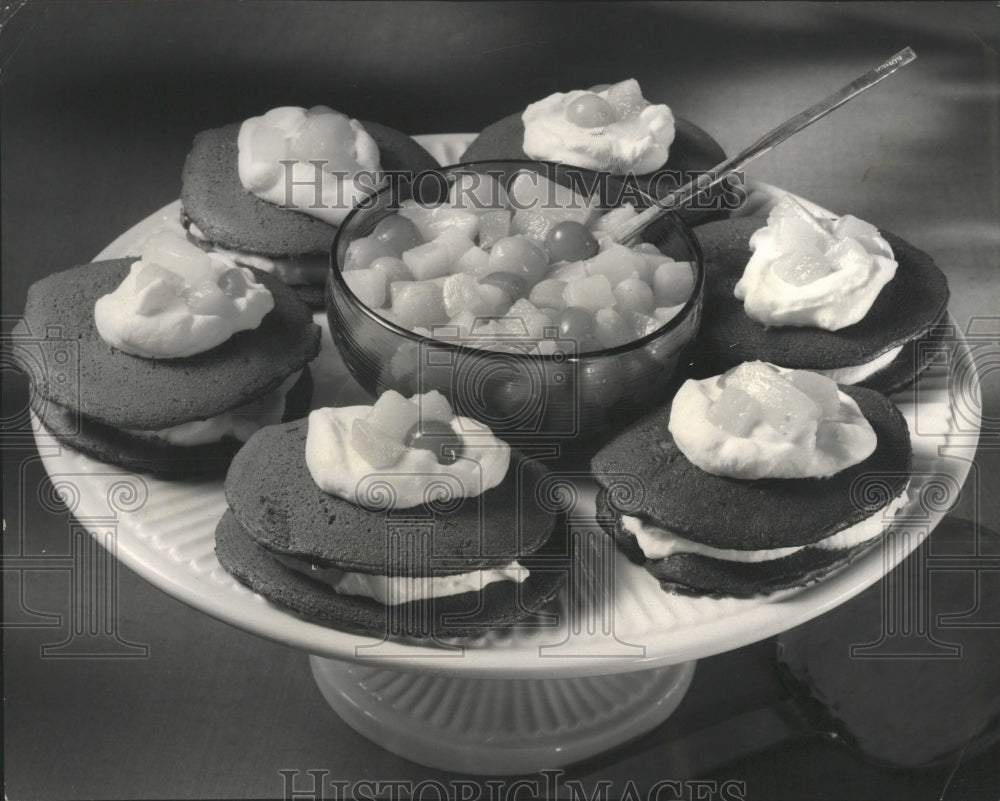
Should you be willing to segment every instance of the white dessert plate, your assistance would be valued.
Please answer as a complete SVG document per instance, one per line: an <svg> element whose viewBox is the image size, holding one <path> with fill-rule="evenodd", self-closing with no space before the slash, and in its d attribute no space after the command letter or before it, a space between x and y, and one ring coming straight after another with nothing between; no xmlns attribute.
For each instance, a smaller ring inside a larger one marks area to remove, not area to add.
<svg viewBox="0 0 1000 801"><path fill-rule="evenodd" d="M56 487L60 476L71 476L79 489L72 511L128 567L174 597L227 623L318 656L359 663L363 667L504 678L580 677L660 668L727 651L796 626L840 604L879 579L924 539L955 501L968 472L979 428L979 392L974 373L965 376L961 399L951 389L957 364L972 364L965 343L957 337L945 359L924 374L915 386L894 398L909 423L914 447L914 474L907 503L896 519L899 534L818 583L767 598L717 600L668 595L648 573L617 554L593 521L593 484L584 478L563 489L579 496L570 519L580 559L557 605L554 625L496 631L472 640L445 643L365 637L314 624L269 603L224 572L214 554L214 528L225 507L222 482L167 482L113 468L57 444L41 430L35 436L46 468ZM352 403L365 395L342 366L321 314L316 319L324 328L323 349L312 369L316 383L315 406ZM137 254L139 245L152 233L167 227L179 230L177 201L131 227L102 251L98 260ZM463 133L416 137L442 164L455 163L471 138ZM748 183L748 207L758 212L785 192L763 184ZM107 521L114 520L116 536L107 540Z"/></svg>

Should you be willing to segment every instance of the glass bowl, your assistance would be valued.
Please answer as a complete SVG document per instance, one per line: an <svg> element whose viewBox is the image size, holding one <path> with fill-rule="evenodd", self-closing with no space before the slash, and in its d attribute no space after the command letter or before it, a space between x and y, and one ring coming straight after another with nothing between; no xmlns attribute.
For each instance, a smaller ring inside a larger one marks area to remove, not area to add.
<svg viewBox="0 0 1000 801"><path fill-rule="evenodd" d="M326 288L326 306L332 337L347 367L362 387L376 395L391 388L407 396L438 389L448 398L457 413L483 422L505 439L579 439L612 430L667 400L681 351L696 335L702 311L704 276L702 254L696 238L683 220L672 214L647 228L641 236L677 261L689 261L694 272L694 291L679 313L655 331L618 347L579 353L574 341L557 339L550 353L539 354L536 340L512 338L500 352L461 344L447 327L436 327L433 339L398 326L363 304L347 285L341 272L350 242L371 233L380 220L393 213L402 200L413 198L427 205L445 200L451 184L463 173L476 172L496 177L506 187L517 174L527 169L563 185L597 195L603 208L611 209L626 202L639 206L652 202L617 177L549 162L508 160L458 164L404 181L396 180L351 212L339 229L333 245L332 265Z"/></svg>

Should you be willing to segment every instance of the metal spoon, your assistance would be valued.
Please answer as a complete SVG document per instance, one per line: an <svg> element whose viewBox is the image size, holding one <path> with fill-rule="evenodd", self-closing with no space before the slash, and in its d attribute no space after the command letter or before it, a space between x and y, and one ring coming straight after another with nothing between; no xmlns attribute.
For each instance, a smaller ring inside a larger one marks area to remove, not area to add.
<svg viewBox="0 0 1000 801"><path fill-rule="evenodd" d="M686 205L692 198L718 184L728 176L798 132L809 126L893 73L901 67L915 60L917 54L908 46L881 64L775 128L735 155L725 160L707 172L660 199L626 223L611 235L615 242L625 242L651 223L671 212Z"/></svg>

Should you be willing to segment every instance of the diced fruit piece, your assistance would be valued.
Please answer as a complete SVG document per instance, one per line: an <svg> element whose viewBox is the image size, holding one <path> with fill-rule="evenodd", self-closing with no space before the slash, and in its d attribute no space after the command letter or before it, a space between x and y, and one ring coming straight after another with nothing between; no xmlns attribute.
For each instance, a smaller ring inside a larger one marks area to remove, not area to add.
<svg viewBox="0 0 1000 801"><path fill-rule="evenodd" d="M309 115L291 142L292 150L300 160L324 160L323 169L329 172L351 168L355 162L353 156L354 133L350 125L349 119L342 115L328 112L322 112Z"/></svg>
<svg viewBox="0 0 1000 801"><path fill-rule="evenodd" d="M148 262L143 265L137 273L135 281L137 290L141 290L156 281L162 281L179 292L183 289L184 283L182 278L177 274L168 270L157 263L153 262Z"/></svg>
<svg viewBox="0 0 1000 801"><path fill-rule="evenodd" d="M399 214L393 213L379 221L371 236L381 242L387 247L393 256L399 258L404 251L423 244L424 240L419 230L413 221Z"/></svg>
<svg viewBox="0 0 1000 801"><path fill-rule="evenodd" d="M222 291L231 298L236 299L244 296L248 288L248 282L242 268L232 268L224 272L217 280L217 284Z"/></svg>
<svg viewBox="0 0 1000 801"><path fill-rule="evenodd" d="M419 424L413 427L407 436L406 445L410 448L427 450L434 454L439 464L446 465L452 464L465 453L463 438L447 423L434 420L421 419Z"/></svg>
<svg viewBox="0 0 1000 801"><path fill-rule="evenodd" d="M610 283L605 275L595 275L569 281L563 291L563 296L567 306L579 306L594 312L600 309L613 306L615 299Z"/></svg>
<svg viewBox="0 0 1000 801"><path fill-rule="evenodd" d="M862 245L854 239L844 239L837 242L827 250L825 255L834 270L841 269L848 269L855 266L863 268L869 264L871 257Z"/></svg>
<svg viewBox="0 0 1000 801"><path fill-rule="evenodd" d="M185 301L194 313L205 315L215 315L223 317L235 316L237 310L230 297L224 293L214 281L209 280L201 283L185 292Z"/></svg>
<svg viewBox="0 0 1000 801"><path fill-rule="evenodd" d="M674 319L683 308L685 304L680 304L670 307L658 307L654 310L653 314L662 326Z"/></svg>
<svg viewBox="0 0 1000 801"><path fill-rule="evenodd" d="M453 228L446 230L432 241L444 245L448 250L449 256L449 260L453 263L459 259L465 252L474 246L474 242L458 230Z"/></svg>
<svg viewBox="0 0 1000 801"><path fill-rule="evenodd" d="M880 237L877 227L852 215L845 215L835 221L832 228L833 235L839 238L852 238L870 252L878 252L883 246L876 241L876 237Z"/></svg>
<svg viewBox="0 0 1000 801"><path fill-rule="evenodd" d="M779 220L775 227L776 237L782 248L787 252L815 249L822 253L834 244L836 240L822 228L810 224L798 217L790 217Z"/></svg>
<svg viewBox="0 0 1000 801"><path fill-rule="evenodd" d="M412 281L414 277L409 269L401 259L391 256L385 256L379 258L372 262L369 269L380 272L385 276L386 287L394 281Z"/></svg>
<svg viewBox="0 0 1000 801"><path fill-rule="evenodd" d="M565 301L563 297L563 292L566 282L558 279L545 279L536 284L531 290L529 298L537 307L550 307L556 309L561 309L565 307Z"/></svg>
<svg viewBox="0 0 1000 801"><path fill-rule="evenodd" d="M141 315L153 315L174 304L179 296L179 288L165 281L157 281L149 285L144 289L136 307L137 313Z"/></svg>
<svg viewBox="0 0 1000 801"><path fill-rule="evenodd" d="M516 209L528 210L547 216L554 222L573 220L585 224L593 217L595 206L592 200L569 187L553 182L534 172L525 171L518 174L511 183L508 192L511 205Z"/></svg>
<svg viewBox="0 0 1000 801"><path fill-rule="evenodd" d="M459 257L454 264L454 272L462 272L476 277L480 277L484 276L490 272L490 268L489 253L478 247L472 247Z"/></svg>
<svg viewBox="0 0 1000 801"><path fill-rule="evenodd" d="M561 311L558 321L559 333L560 338L581 343L592 334L595 322L594 317L590 310L579 306L568 306Z"/></svg>
<svg viewBox="0 0 1000 801"><path fill-rule="evenodd" d="M447 325L447 329L454 329L453 331L449 331L439 328L436 333L436 338L451 342L455 342L459 343L463 340L468 339L472 331L479 316L467 309L460 312L449 319Z"/></svg>
<svg viewBox="0 0 1000 801"><path fill-rule="evenodd" d="M779 370L769 363L761 361L743 363L726 371L720 378L719 386L724 387L728 386L731 379L738 383L746 384L756 379L769 380L767 373L778 374Z"/></svg>
<svg viewBox="0 0 1000 801"><path fill-rule="evenodd" d="M402 444L408 432L419 419L420 409L416 404L394 390L386 390L375 402L367 418L367 422L392 439Z"/></svg>
<svg viewBox="0 0 1000 801"><path fill-rule="evenodd" d="M640 255L636 254L629 248L620 244L613 244L585 263L590 275L605 275L613 287L625 279L638 274L638 269L645 269L645 259Z"/></svg>
<svg viewBox="0 0 1000 801"><path fill-rule="evenodd" d="M619 311L631 311L650 314L655 306L653 289L647 283L637 277L630 277L618 283L613 290Z"/></svg>
<svg viewBox="0 0 1000 801"><path fill-rule="evenodd" d="M373 269L364 269L362 270L354 270L342 273L345 282L354 295L366 306L370 308L378 308L384 305L386 298L386 276L382 271Z"/></svg>
<svg viewBox="0 0 1000 801"><path fill-rule="evenodd" d="M351 445L373 468L380 469L393 465L401 458L405 451L404 444L389 437L363 419L355 419L352 426Z"/></svg>
<svg viewBox="0 0 1000 801"><path fill-rule="evenodd" d="M608 101L596 94L588 92L573 100L566 109L566 117L568 121L582 128L596 128L606 126L616 121L615 111Z"/></svg>
<svg viewBox="0 0 1000 801"><path fill-rule="evenodd" d="M643 97L639 84L635 79L629 79L610 86L607 92L607 101L614 111L618 119L626 119L638 116L649 104Z"/></svg>
<svg viewBox="0 0 1000 801"><path fill-rule="evenodd" d="M632 248L633 253L641 256L643 263L641 266L637 266L637 271L638 277L652 286L654 273L657 267L661 264L667 262L673 262L674 259L660 252L656 246L648 243L641 243Z"/></svg>
<svg viewBox="0 0 1000 801"><path fill-rule="evenodd" d="M268 125L261 125L251 135L249 144L252 157L255 161L267 162L276 164L281 160L289 158L290 152L290 142L282 129Z"/></svg>
<svg viewBox="0 0 1000 801"><path fill-rule="evenodd" d="M654 316L635 311L623 313L623 316L632 327L635 333L635 338L640 338L644 337L660 328L665 323Z"/></svg>
<svg viewBox="0 0 1000 801"><path fill-rule="evenodd" d="M514 303L508 311L506 317L519 319L522 323L527 335L534 339L541 339L544 335L546 327L554 327L553 321L543 312L527 299L523 298Z"/></svg>
<svg viewBox="0 0 1000 801"><path fill-rule="evenodd" d="M485 250L489 250L497 241L510 235L511 229L512 216L509 210L488 211L481 215L479 226L479 246Z"/></svg>
<svg viewBox="0 0 1000 801"><path fill-rule="evenodd" d="M691 265L687 262L665 262L657 267L653 277L653 290L657 307L668 307L686 303L693 292L695 280Z"/></svg>
<svg viewBox="0 0 1000 801"><path fill-rule="evenodd" d="M549 233L554 224L549 216L530 210L520 209L514 213L511 223L511 234L523 236L538 247L544 247Z"/></svg>
<svg viewBox="0 0 1000 801"><path fill-rule="evenodd" d="M768 215L768 224L772 225L782 220L797 219L813 229L817 235L830 234L826 225L831 223L815 216L791 195L785 195L777 202Z"/></svg>
<svg viewBox="0 0 1000 801"><path fill-rule="evenodd" d="M554 261L574 261L588 259L598 254L599 248L597 241L586 226L575 220L564 220L550 228L546 235L545 246Z"/></svg>
<svg viewBox="0 0 1000 801"><path fill-rule="evenodd" d="M795 286L801 286L811 283L832 273L833 269L828 259L813 249L807 250L798 250L784 254L776 258L772 264L773 273L786 282Z"/></svg>
<svg viewBox="0 0 1000 801"><path fill-rule="evenodd" d="M794 370L785 374L785 379L795 387L810 397L819 408L824 418L833 418L838 414L840 406L839 391L835 381L825 376L807 370Z"/></svg>
<svg viewBox="0 0 1000 801"><path fill-rule="evenodd" d="M446 314L450 318L466 310L478 315L487 314L493 314L498 312L495 294L483 289L479 281L472 275L465 273L457 273L447 277L442 286L443 298ZM508 300L503 307L510 305Z"/></svg>
<svg viewBox="0 0 1000 801"><path fill-rule="evenodd" d="M610 308L604 308L597 311L595 315L594 336L605 348L617 347L632 340L634 335L632 329L619 313Z"/></svg>
<svg viewBox="0 0 1000 801"><path fill-rule="evenodd" d="M488 285L497 287L505 292L510 299L511 304L523 297L526 293L527 286L525 280L520 276L513 273L503 272L493 272L479 280L482 285Z"/></svg>
<svg viewBox="0 0 1000 801"><path fill-rule="evenodd" d="M493 177L482 173L461 173L457 177L449 192L449 205L455 208L471 211L478 214L505 208L507 197L506 192L502 185Z"/></svg>
<svg viewBox="0 0 1000 801"><path fill-rule="evenodd" d="M407 200L400 203L399 214L413 221L425 242L430 241L448 228L456 228L469 238L474 240L478 230L479 216L470 211L455 209L445 205L426 207L413 200Z"/></svg>
<svg viewBox="0 0 1000 801"><path fill-rule="evenodd" d="M632 247L633 251L647 255L654 256L661 256L663 255L657 246L651 243L645 242L640 242ZM664 256L662 257L668 260L674 260L665 256Z"/></svg>
<svg viewBox="0 0 1000 801"><path fill-rule="evenodd" d="M509 272L520 276L532 285L545 276L548 269L548 258L542 250L523 237L517 236L510 236L495 243L489 255L491 272Z"/></svg>
<svg viewBox="0 0 1000 801"><path fill-rule="evenodd" d="M726 375L725 389L736 388L745 391L760 405L762 419L773 427L779 434L788 439L797 439L810 431L815 432L815 426L820 414L820 408L811 398L792 384L782 375L764 363L752 362L741 365Z"/></svg>
<svg viewBox="0 0 1000 801"><path fill-rule="evenodd" d="M727 432L738 437L746 437L750 435L755 426L763 420L761 406L749 393L737 387L727 386L706 412L707 419L715 425Z"/></svg>
<svg viewBox="0 0 1000 801"><path fill-rule="evenodd" d="M359 270L368 268L376 259L387 256L398 256L384 242L370 236L356 239L349 243L346 251L343 271Z"/></svg>
<svg viewBox="0 0 1000 801"><path fill-rule="evenodd" d="M480 282L479 289L480 297L487 307L481 314L485 316L494 316L502 314L508 309L511 303L511 299L505 290L500 287L493 284L485 284Z"/></svg>
<svg viewBox="0 0 1000 801"><path fill-rule="evenodd" d="M581 261L579 262L571 262L557 266L554 270L551 271L548 277L566 282L567 281L587 277L589 274L586 262Z"/></svg>
<svg viewBox="0 0 1000 801"><path fill-rule="evenodd" d="M440 391L432 390L422 395L417 396L414 400L420 410L420 421L436 421L444 423L449 423L455 415L446 397Z"/></svg>
<svg viewBox="0 0 1000 801"><path fill-rule="evenodd" d="M441 287L429 281L417 281L413 282L395 282L390 286L391 304L396 316L396 323L405 328L412 328L416 326L430 327L445 320L446 316Z"/></svg>
<svg viewBox="0 0 1000 801"><path fill-rule="evenodd" d="M143 261L154 263L180 276L188 284L194 286L204 281L211 269L211 260L206 252L184 238L170 232L158 232L147 240L142 250Z"/></svg>
<svg viewBox="0 0 1000 801"><path fill-rule="evenodd" d="M402 253L402 260L418 282L450 274L453 263L449 249L445 244L437 241L430 241Z"/></svg>
<svg viewBox="0 0 1000 801"><path fill-rule="evenodd" d="M593 231L609 232L613 232L629 221L637 215L636 209L630 204L625 204L606 213L597 219L595 223L592 227Z"/></svg>

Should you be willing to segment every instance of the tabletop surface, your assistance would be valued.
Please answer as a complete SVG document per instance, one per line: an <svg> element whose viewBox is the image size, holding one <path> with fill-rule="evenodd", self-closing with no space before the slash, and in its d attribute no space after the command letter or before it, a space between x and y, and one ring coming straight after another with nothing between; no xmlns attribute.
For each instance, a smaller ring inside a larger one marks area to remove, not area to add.
<svg viewBox="0 0 1000 801"><path fill-rule="evenodd" d="M952 316L969 341L982 375L984 433L963 455L975 464L952 515L1000 530L1000 370L1000 24L997 4L461 3L64 3L29 0L0 9L0 153L4 332L22 311L28 284L42 276L89 259L125 229L178 196L183 159L194 133L279 106L324 104L413 133L473 131L547 94L636 76L645 92L711 132L729 153L909 44L919 55L917 62L752 165L747 174L892 231L932 254L950 279ZM331 782L462 779L409 762L373 745L342 723L319 696L303 654L241 632L181 604L88 547L72 516L38 491L43 473L32 443L22 435L26 384L4 361L4 792L9 799L334 797ZM688 733L780 697L772 639L699 662L692 689L672 719L637 742L568 770L590 794L602 779L621 789L631 780L644 793L661 778L704 779L714 790L685 785L690 797L713 797L728 779L744 783L746 798L1000 798L1000 749L942 770L905 773L876 768L826 740L800 739L690 776L678 745ZM86 570L106 571L108 595L89 597L78 577ZM89 638L106 648L97 659L78 646ZM113 632L90 631L110 619Z"/></svg>

